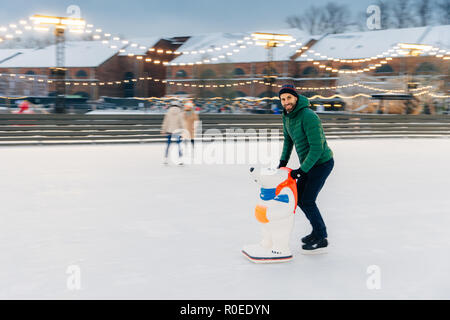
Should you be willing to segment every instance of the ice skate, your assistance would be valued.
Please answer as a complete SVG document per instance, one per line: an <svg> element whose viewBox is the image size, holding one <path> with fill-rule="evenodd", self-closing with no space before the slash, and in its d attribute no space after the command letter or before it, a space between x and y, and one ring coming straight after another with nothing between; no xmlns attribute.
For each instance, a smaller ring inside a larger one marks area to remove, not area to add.
<svg viewBox="0 0 450 320"><path fill-rule="evenodd" d="M302 254L307 255L325 254L328 253L328 240L326 239L315 239L309 243L302 246Z"/></svg>
<svg viewBox="0 0 450 320"><path fill-rule="evenodd" d="M302 238L301 240L303 244L308 244L312 242L314 242L315 238L314 234L312 233Z"/></svg>
<svg viewBox="0 0 450 320"><path fill-rule="evenodd" d="M282 252L276 251L269 248L265 248L258 244L254 245L248 245L243 247L242 252L246 258L253 262L258 264L271 263L279 263L288 262L292 260L293 256L289 250Z"/></svg>

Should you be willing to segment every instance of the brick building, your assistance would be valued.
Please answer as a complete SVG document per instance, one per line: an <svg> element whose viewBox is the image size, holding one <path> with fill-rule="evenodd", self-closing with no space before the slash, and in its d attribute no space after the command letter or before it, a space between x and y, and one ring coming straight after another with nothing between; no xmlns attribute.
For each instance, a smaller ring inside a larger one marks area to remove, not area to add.
<svg viewBox="0 0 450 320"><path fill-rule="evenodd" d="M363 78L369 78L375 82L385 82L408 74L411 79L426 83L428 79L439 79L445 93L448 89L449 73L449 56L450 40L447 36L450 30L450 25L440 26L333 34L311 37L295 29L274 31L277 33L292 34L296 40L279 48L275 48L273 62L268 73L267 49L246 43L251 43L250 33L232 34L220 34L191 37L179 50L189 53L175 58L169 66L168 82L173 84L168 87L169 94L189 94L199 96L217 96L226 89L231 96L246 96L263 97L273 95L277 90L277 86L288 82L305 89L300 90L305 96L335 94L337 89L319 89L315 88L332 87L342 84L342 78L350 76L359 81ZM399 43L421 44L433 46L432 50L422 52L420 56L407 56L395 49ZM223 59L218 59L216 63L211 63L217 48L219 53L234 48L241 49L237 52L230 51L232 55L222 54ZM277 76L274 83L271 87L264 78L268 74ZM234 44L225 48L227 42ZM210 48L209 56L204 52Z"/></svg>
<svg viewBox="0 0 450 320"><path fill-rule="evenodd" d="M100 41L66 42L67 93L81 95L96 99L102 96L123 97L161 97L167 95L190 95L200 97L238 97L242 96L263 97L276 95L278 85L290 83L302 88L301 92L308 96L319 94L330 95L340 91L333 88L323 89L318 88L339 86L349 80L374 86L408 75L415 81L426 83L429 79L440 80L441 92L448 92L449 72L449 55L450 41L448 36L450 25L311 36L297 29L276 30L271 32L291 35L295 40L273 49L271 58L266 47L255 45L250 32L238 33L216 33L174 38L141 38L113 47ZM4 95L34 95L38 92L52 94L55 90L55 84L51 83L50 68L55 66L55 46L39 49L0 50L0 92ZM419 56L402 56L395 48L400 43L432 45L433 50L425 51ZM15 78L4 74L17 74Z"/></svg>
<svg viewBox="0 0 450 320"><path fill-rule="evenodd" d="M145 97L150 96L160 97L166 95L164 83L152 81L155 79L164 79L167 71L164 62L172 60L176 55L166 52L174 52L187 39L182 37L177 38L163 39L159 38L138 39L120 47L112 47L99 41L80 41L66 42L65 56L66 80L66 95L79 95L95 99L103 96L126 97L141 96ZM52 79L51 68L55 68L56 58L56 49L54 45L45 48L33 50L14 49L0 50L0 89L3 95L50 95L55 93L55 83ZM157 64L153 61L161 61Z"/></svg>

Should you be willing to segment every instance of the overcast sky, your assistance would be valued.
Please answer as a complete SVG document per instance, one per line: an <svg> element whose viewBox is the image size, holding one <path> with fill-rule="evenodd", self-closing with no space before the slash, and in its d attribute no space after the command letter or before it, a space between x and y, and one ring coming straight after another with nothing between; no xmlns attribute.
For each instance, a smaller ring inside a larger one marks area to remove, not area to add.
<svg viewBox="0 0 450 320"><path fill-rule="evenodd" d="M78 5L81 10L81 14L88 22L110 33L127 37L191 35L197 33L254 31L260 29L280 29L288 27L285 21L287 16L304 12L311 5L324 5L331 0L284 0L280 1L258 0L228 0L224 1L212 0L80 0L12 0L0 0L0 26L8 24L30 16L34 14L65 15L67 7L71 5ZM366 8L376 0L338 0L334 2L347 4L352 11L353 15L366 10Z"/></svg>

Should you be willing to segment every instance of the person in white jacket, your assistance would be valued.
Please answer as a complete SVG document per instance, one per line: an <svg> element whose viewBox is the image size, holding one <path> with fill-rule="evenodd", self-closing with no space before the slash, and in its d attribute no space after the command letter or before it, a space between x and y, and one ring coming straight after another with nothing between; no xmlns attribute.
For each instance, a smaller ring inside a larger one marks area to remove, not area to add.
<svg viewBox="0 0 450 320"><path fill-rule="evenodd" d="M181 110L181 104L177 101L171 103L171 106L165 116L163 121L161 133L163 134L167 134L167 144L164 161L164 164L168 164L168 157L170 146L174 139L178 145L178 149L180 160L182 156L181 145L181 134L184 128L184 119L183 114ZM182 162L179 164L182 165Z"/></svg>

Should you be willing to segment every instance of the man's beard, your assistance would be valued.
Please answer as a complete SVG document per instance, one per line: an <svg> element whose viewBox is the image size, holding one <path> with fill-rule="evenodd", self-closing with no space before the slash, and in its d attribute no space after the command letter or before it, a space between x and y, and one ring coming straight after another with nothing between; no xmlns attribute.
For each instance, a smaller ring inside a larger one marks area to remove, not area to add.
<svg viewBox="0 0 450 320"><path fill-rule="evenodd" d="M287 112L291 112L293 110L294 106L293 104L288 104L290 105L286 105L285 109Z"/></svg>

